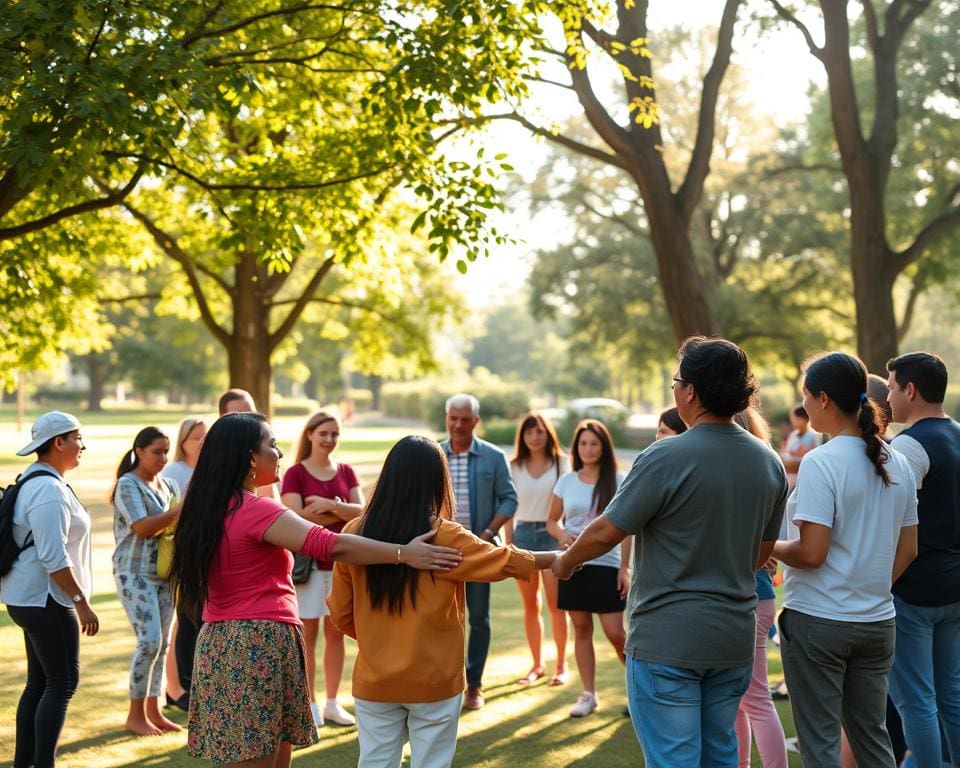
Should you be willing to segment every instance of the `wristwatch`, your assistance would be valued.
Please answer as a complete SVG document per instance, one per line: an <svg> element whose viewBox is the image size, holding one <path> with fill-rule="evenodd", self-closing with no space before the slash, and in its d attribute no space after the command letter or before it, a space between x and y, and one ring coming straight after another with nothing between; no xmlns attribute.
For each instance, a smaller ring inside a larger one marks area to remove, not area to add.
<svg viewBox="0 0 960 768"><path fill-rule="evenodd" d="M491 529L488 527L483 530L483 533L487 534L492 538L496 536L496 532Z"/></svg>
<svg viewBox="0 0 960 768"><path fill-rule="evenodd" d="M75 604L77 604L84 601L85 599L84 595L81 593L79 593L70 597Z"/></svg>

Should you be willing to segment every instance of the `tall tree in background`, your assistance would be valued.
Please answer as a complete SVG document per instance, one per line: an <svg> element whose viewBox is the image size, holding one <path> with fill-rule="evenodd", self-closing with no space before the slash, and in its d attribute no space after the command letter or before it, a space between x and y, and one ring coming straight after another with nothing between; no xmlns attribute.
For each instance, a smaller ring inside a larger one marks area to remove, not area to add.
<svg viewBox="0 0 960 768"><path fill-rule="evenodd" d="M899 330L894 304L894 287L899 276L912 269L915 291L920 289L938 265L927 261L937 241L960 226L960 173L957 156L956 112L959 101L955 49L955 20L960 9L952 0L895 0L877 5L873 0L859 2L871 76L865 88L857 80L853 50L859 50L860 39L852 32L848 0L819 0L822 46L794 7L769 0L779 17L800 30L812 54L826 71L833 130L849 194L850 258L857 317L857 351L871 370L883 370L887 360L897 354ZM904 132L908 142L931 120L948 125L948 138L928 149L919 167L904 166ZM890 230L891 211L922 208L922 223L915 220L911 230ZM899 185L896 196L890 195L892 174L913 174L913 195ZM926 76L926 89L910 91L901 81L919 72ZM905 101L919 107L905 122L902 106ZM931 34L918 37L914 32L922 20Z"/></svg>
<svg viewBox="0 0 960 768"><path fill-rule="evenodd" d="M540 124L517 110L497 116L519 122L535 133L570 150L623 170L633 181L641 196L660 285L674 334L678 340L692 334L720 332L720 326L710 303L709 289L698 266L691 237L691 225L708 176L715 142L716 110L721 86L730 62L740 0L725 0L721 7L712 60L702 79L694 144L687 155L669 158L675 151L670 132L661 128L661 116L669 124L669 108L658 98L652 53L662 42L647 27L649 0L618 0L612 4L583 0L571 3L532 2L530 7L544 18L560 20L565 42L561 49L552 48L544 37L540 42L549 60L562 63L564 73L554 84L575 94L593 131L592 140L581 141L552 126ZM605 104L591 62L614 68L620 74L621 89L616 99ZM551 80L546 69L540 79Z"/></svg>
<svg viewBox="0 0 960 768"><path fill-rule="evenodd" d="M260 392L269 387L269 354L295 323L303 304L288 305L285 319L274 326L262 316L309 237L322 256L302 296L304 303L330 268L357 254L386 194L396 191L415 202L429 252L441 260L456 252L459 267L487 251L487 213L498 205L490 177L444 154L442 140L465 127L439 123L439 116L485 106L493 80L497 97L521 98L526 88L519 75L527 65L518 48L526 22L511 1L472 3L426 0L403 9L379 0L349 0L320 4L264 0L238 0L177 4L151 1L105 5L97 0L72 3L40 1L5 5L0 12L0 195L0 259L12 262L24 248L50 259L41 243L51 230L86 221L92 212L127 203L166 254L183 266L197 297L209 281L225 289L224 270L234 267L236 320L206 323L222 342L234 345L230 371L235 383ZM177 226L220 220L220 241L185 250ZM29 295L42 302L57 281L35 280ZM175 224L160 219L181 201L188 201ZM151 179L136 198L131 197L141 178ZM155 202L160 193L175 195L176 201ZM69 313L50 315L67 327Z"/></svg>

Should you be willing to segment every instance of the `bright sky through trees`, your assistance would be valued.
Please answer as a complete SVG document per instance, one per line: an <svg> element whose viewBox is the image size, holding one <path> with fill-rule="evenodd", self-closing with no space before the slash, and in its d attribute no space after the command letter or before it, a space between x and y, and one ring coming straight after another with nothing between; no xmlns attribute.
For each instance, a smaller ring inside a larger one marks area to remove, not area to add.
<svg viewBox="0 0 960 768"><path fill-rule="evenodd" d="M761 33L757 24L748 17L757 9L768 15L769 8L749 2L740 12L732 62L745 70L748 95L757 115L781 128L802 119L808 107L807 91L811 83L824 84L824 71L810 55L800 35L792 28L781 27ZM531 218L525 209L511 211L509 200L505 213L495 217L500 227L518 242L512 247L504 247L488 258L471 263L466 275L456 275L456 285L467 294L470 305L478 307L500 301L523 288L532 251L554 246L567 230L565 222L551 210ZM532 181L546 157L547 146L516 124L504 122L492 125L484 134L484 145L497 152L507 148L511 162L525 182ZM649 13L650 29L655 32L674 25L698 29L719 24L722 5L715 0L652 0ZM530 112L549 110L554 121L583 114L575 96L547 86L535 86ZM664 56L656 51L656 39L651 39L650 47L654 50L654 68L668 77L671 73Z"/></svg>

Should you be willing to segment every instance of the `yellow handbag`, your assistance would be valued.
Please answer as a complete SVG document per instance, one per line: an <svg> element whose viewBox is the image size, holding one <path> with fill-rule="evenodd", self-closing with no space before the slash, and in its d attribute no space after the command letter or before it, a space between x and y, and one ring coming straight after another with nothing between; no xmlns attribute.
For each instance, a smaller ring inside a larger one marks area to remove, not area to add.
<svg viewBox="0 0 960 768"><path fill-rule="evenodd" d="M171 526L161 531L157 538L157 574L160 578L165 579L169 577L172 567L172 563L174 551L174 527ZM166 510L174 509L179 503L179 498L175 495L170 500Z"/></svg>
<svg viewBox="0 0 960 768"><path fill-rule="evenodd" d="M171 527L163 531L157 538L157 574L160 578L165 579L169 577L171 570L174 551L174 531Z"/></svg>

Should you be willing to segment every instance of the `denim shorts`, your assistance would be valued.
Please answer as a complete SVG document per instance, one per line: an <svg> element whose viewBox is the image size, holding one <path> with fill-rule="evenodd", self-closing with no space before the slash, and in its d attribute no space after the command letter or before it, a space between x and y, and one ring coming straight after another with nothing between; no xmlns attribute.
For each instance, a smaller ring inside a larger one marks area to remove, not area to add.
<svg viewBox="0 0 960 768"><path fill-rule="evenodd" d="M516 522L514 529L513 544L520 549L539 552L557 550L558 542L547 532L546 523L534 522Z"/></svg>

